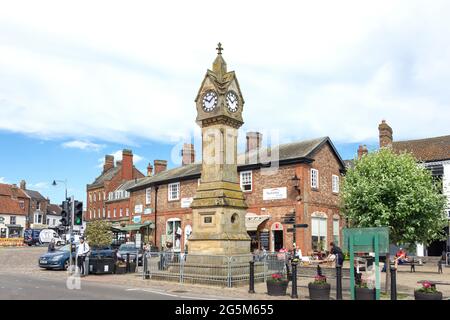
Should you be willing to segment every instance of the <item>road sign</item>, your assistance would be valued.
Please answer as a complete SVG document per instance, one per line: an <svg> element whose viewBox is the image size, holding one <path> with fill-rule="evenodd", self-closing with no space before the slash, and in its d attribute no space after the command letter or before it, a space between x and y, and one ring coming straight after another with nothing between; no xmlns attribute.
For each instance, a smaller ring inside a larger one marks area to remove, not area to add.
<svg viewBox="0 0 450 320"><path fill-rule="evenodd" d="M287 228L286 231L289 232L295 232L295 229L297 228Z"/></svg>

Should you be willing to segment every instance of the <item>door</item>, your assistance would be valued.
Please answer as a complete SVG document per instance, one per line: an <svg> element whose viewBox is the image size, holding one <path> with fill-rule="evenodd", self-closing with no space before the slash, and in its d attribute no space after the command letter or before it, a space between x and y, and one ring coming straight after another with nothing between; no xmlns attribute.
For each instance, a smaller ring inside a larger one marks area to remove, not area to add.
<svg viewBox="0 0 450 320"><path fill-rule="evenodd" d="M278 251L283 248L283 231L281 230L275 230L277 231L273 231L274 243L274 250L277 251Z"/></svg>

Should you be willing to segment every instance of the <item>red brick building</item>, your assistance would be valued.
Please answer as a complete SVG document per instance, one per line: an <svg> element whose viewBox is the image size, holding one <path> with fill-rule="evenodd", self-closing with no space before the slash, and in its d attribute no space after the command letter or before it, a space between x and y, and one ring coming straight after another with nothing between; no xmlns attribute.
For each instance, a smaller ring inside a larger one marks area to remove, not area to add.
<svg viewBox="0 0 450 320"><path fill-rule="evenodd" d="M18 185L0 184L0 238L4 238L23 237L23 232L26 227L27 216L28 216L30 205L30 197L21 189L16 186Z"/></svg>
<svg viewBox="0 0 450 320"><path fill-rule="evenodd" d="M329 137L278 145L279 166L272 174L268 174L267 167L259 158L259 154L267 154L267 149L261 148L262 135L258 133L247 133L247 152L238 157L238 169L241 187L245 194L248 207L246 218L247 231L252 238L253 247L263 247L271 251L283 248L292 248L294 234L287 231L292 225L284 224L284 217L293 213L296 224L307 223L309 228L296 230L296 244L305 254L315 249L327 249L330 241L340 242L343 222L339 214L339 182L344 169L344 164ZM201 163L194 163L193 145L185 144L183 151L183 166L158 172L153 175L140 179L129 188L131 216L140 215L142 221L150 220L157 223L150 240L158 246L164 246L167 241L174 243L175 250L182 250L192 229L192 211L189 207L198 186L201 175ZM272 155L276 147L272 147Z"/></svg>
<svg viewBox="0 0 450 320"><path fill-rule="evenodd" d="M125 188L129 182L145 176L133 165L133 155L131 150L124 149L122 153L122 160L114 162L114 156L110 155L106 155L102 173L90 184L87 185L87 190L86 213L85 217L87 221L95 219L105 219L120 222L129 222L129 213L130 209L129 202L129 194Z"/></svg>

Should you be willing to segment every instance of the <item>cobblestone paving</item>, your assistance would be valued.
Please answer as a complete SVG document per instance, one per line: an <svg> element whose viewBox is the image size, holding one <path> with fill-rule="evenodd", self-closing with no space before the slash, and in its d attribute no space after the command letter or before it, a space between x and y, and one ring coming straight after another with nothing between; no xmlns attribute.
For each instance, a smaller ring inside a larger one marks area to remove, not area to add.
<svg viewBox="0 0 450 320"><path fill-rule="evenodd" d="M88 277L82 278L82 282L95 282L122 285L131 289L142 288L155 290L155 292L178 293L206 296L214 299L214 297L225 297L231 299L250 299L261 300L278 299L291 300L290 296L280 297L267 296L266 284L262 283L256 283L255 288L256 294L248 294L248 286L244 286L232 288L226 288L189 284L180 284L176 282L149 280L143 280L142 275L136 274L126 274L124 275L89 275ZM39 256L48 250L46 247L20 247L18 248L0 248L0 273L4 273L25 274L43 278L67 278L67 272L63 271L56 271L40 269L37 264ZM397 274L398 292L407 295L404 299L413 299L413 295L414 289L418 287L417 281L424 280L445 281L450 282L450 268L443 268L443 274L438 274L436 265L432 264L416 268L416 273L410 273L408 266L400 266ZM300 299L307 299L308 292L307 285L312 279L300 277L298 281L298 294ZM450 297L450 285L437 285L438 290L443 292L445 298ZM349 299L349 279L343 279L344 299ZM332 286L331 298L335 298L335 279L328 279ZM385 278L385 274L381 273L381 285L384 289ZM291 292L290 285L287 292Z"/></svg>

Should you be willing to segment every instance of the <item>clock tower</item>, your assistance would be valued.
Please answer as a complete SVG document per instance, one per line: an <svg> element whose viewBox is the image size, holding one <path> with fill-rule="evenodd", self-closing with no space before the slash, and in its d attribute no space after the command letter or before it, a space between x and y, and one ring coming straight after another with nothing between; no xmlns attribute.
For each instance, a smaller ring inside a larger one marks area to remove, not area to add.
<svg viewBox="0 0 450 320"><path fill-rule="evenodd" d="M236 76L233 70L228 73L226 63L222 56L222 47L219 42L217 49L218 53L211 70L207 70L206 74L195 99L197 111L197 123L202 129L202 165L201 180L191 206L193 210L193 231L189 239L189 253L224 255L250 254L250 239L245 226L245 218L247 206L239 182L237 167L237 142L238 130L243 124L242 114L244 102Z"/></svg>

